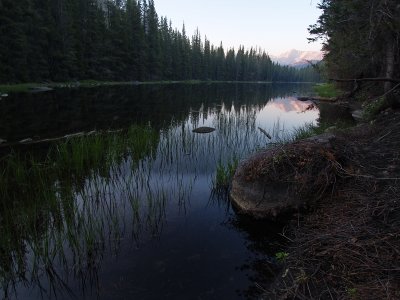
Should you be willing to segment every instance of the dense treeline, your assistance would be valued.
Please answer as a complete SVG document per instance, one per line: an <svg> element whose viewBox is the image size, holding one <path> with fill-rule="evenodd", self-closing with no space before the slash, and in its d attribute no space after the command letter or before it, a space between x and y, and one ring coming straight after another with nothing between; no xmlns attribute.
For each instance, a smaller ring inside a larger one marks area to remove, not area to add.
<svg viewBox="0 0 400 300"><path fill-rule="evenodd" d="M0 82L9 83L52 80L57 81L89 79L106 80L186 80L190 79L211 80L262 81L319 81L319 75L311 68L298 69L274 64L266 53L255 49L246 50L241 46L237 51L233 49L225 50L223 45L213 46L207 38L202 39L198 30L192 37L188 36L184 26L181 30L173 29L170 22L164 17L159 18L155 9L153 0L17 0L0 0Z"/></svg>
<svg viewBox="0 0 400 300"><path fill-rule="evenodd" d="M326 54L324 58L329 77L334 78L341 78L360 79L375 78L381 82L374 87L378 93L387 92L393 87L393 83L400 78L400 5L398 0L324 0L318 5L323 12L316 24L309 27L309 31L314 37L310 40L323 39ZM395 81L382 81L382 78L391 78Z"/></svg>

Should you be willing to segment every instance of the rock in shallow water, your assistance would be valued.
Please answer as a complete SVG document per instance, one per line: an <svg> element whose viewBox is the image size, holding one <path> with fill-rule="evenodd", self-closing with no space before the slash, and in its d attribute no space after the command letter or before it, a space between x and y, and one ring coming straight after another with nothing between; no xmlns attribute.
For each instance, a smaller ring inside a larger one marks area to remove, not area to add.
<svg viewBox="0 0 400 300"><path fill-rule="evenodd" d="M54 89L49 87L43 86L39 86L37 87L32 87L28 90L31 90L29 91L33 93L37 93L51 91Z"/></svg>
<svg viewBox="0 0 400 300"><path fill-rule="evenodd" d="M199 127L192 130L192 131L196 133L209 133L215 131L215 128L209 127Z"/></svg>

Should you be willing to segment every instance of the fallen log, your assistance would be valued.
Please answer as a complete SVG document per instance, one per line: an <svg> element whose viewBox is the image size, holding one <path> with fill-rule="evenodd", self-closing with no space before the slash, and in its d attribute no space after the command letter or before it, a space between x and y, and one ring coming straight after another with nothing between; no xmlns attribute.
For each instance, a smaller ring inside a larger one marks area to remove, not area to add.
<svg viewBox="0 0 400 300"><path fill-rule="evenodd" d="M328 79L331 81L342 82L359 82L366 81L375 82L373 81L380 82L389 82L400 83L400 79L396 78L378 77L374 78L362 78L344 79L338 79L332 78Z"/></svg>
<svg viewBox="0 0 400 300"><path fill-rule="evenodd" d="M297 97L297 100L302 101L313 101L330 102L334 102L338 100L338 98L334 97L331 98L327 97L320 97L316 96L314 97Z"/></svg>
<svg viewBox="0 0 400 300"><path fill-rule="evenodd" d="M268 133L263 129L259 127L258 128L259 130L270 139L272 139L271 135Z"/></svg>

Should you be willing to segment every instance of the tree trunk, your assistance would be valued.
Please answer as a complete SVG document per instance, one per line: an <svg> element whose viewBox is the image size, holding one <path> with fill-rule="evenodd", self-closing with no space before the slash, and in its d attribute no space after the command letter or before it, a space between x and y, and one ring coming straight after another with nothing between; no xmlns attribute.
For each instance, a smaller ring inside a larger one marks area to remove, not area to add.
<svg viewBox="0 0 400 300"><path fill-rule="evenodd" d="M395 46L394 41L391 37L390 39L389 37L386 52L386 70L385 77L388 78L393 78L394 72L395 52L394 50ZM392 82L388 81L386 81L384 85L384 91L385 93L389 92L392 87Z"/></svg>

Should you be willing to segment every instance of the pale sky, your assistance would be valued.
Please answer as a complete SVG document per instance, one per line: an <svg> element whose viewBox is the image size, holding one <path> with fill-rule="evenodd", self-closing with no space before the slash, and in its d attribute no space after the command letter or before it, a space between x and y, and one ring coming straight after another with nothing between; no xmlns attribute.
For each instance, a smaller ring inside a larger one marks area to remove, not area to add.
<svg viewBox="0 0 400 300"><path fill-rule="evenodd" d="M181 30L184 21L187 35L191 37L197 26L203 39L205 35L217 47L222 40L225 50L234 46L236 51L239 45L243 45L247 48L259 46L270 54L276 55L291 49L317 51L321 49L319 42L309 44L307 40L308 34L307 27L316 22L321 12L317 7L319 0L153 0L159 17L165 16L172 21L172 26Z"/></svg>

